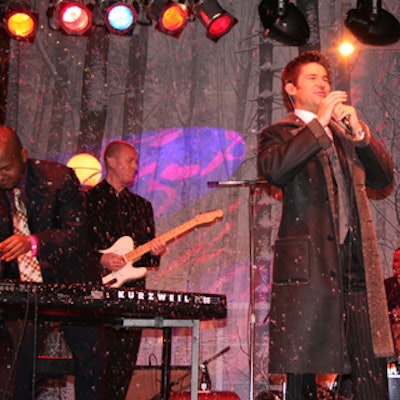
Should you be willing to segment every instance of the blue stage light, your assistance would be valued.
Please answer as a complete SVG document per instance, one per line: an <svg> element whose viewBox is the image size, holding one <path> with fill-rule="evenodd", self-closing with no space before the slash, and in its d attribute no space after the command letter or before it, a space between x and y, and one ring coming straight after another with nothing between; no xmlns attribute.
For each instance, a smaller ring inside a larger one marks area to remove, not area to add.
<svg viewBox="0 0 400 400"><path fill-rule="evenodd" d="M107 10L105 20L106 25L110 33L122 35L127 35L132 33L138 18L138 14L134 6L126 3L121 2L117 2L110 6Z"/></svg>

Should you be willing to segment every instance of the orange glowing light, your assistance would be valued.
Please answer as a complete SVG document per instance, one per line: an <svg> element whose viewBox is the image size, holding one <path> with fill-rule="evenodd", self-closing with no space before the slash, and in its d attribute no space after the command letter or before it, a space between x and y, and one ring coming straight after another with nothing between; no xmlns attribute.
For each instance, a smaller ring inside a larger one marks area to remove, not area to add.
<svg viewBox="0 0 400 400"><path fill-rule="evenodd" d="M355 50L355 48L353 44L349 41L345 41L341 43L338 48L339 52L342 56L347 57L351 55Z"/></svg>
<svg viewBox="0 0 400 400"><path fill-rule="evenodd" d="M36 23L31 14L24 12L16 12L11 14L7 20L7 28L11 35L18 39L20 38L22 39L27 38L32 35L35 31L36 27Z"/></svg>
<svg viewBox="0 0 400 400"><path fill-rule="evenodd" d="M100 163L97 158L87 153L80 153L75 155L68 161L67 166L73 169L82 186L88 187L92 187L96 185L100 180L102 176L102 168Z"/></svg>

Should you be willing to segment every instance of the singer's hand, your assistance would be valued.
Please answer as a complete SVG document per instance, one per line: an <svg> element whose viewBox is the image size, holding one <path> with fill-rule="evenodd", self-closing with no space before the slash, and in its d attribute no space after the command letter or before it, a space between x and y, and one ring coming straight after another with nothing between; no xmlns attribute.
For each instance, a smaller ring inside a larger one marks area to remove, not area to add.
<svg viewBox="0 0 400 400"><path fill-rule="evenodd" d="M348 97L346 92L342 91L333 91L328 94L321 102L319 105L318 111L317 118L321 124L324 128L328 125L334 115L333 114L335 109L338 105L346 102Z"/></svg>
<svg viewBox="0 0 400 400"><path fill-rule="evenodd" d="M350 125L353 132L359 132L362 128L359 121L357 113L354 107L352 106L341 103L338 103L334 108L332 116L336 121L341 121L346 120L348 125Z"/></svg>

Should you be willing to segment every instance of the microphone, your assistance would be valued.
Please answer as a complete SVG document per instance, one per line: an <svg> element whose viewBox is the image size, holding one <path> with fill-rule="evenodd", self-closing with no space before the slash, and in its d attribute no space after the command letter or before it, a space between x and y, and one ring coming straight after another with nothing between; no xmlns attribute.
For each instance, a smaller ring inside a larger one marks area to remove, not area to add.
<svg viewBox="0 0 400 400"><path fill-rule="evenodd" d="M346 116L340 120L333 118L334 121L338 124L344 129L346 134L350 136L354 136L354 133L350 123L350 119L348 115Z"/></svg>
<svg viewBox="0 0 400 400"><path fill-rule="evenodd" d="M353 130L351 126L349 116L346 116L340 121L342 126L345 130L347 134L352 135L353 135Z"/></svg>
<svg viewBox="0 0 400 400"><path fill-rule="evenodd" d="M353 130L350 123L350 115L347 115L340 120L335 120L345 131L345 133L351 136L353 136ZM342 104L341 102L340 104Z"/></svg>

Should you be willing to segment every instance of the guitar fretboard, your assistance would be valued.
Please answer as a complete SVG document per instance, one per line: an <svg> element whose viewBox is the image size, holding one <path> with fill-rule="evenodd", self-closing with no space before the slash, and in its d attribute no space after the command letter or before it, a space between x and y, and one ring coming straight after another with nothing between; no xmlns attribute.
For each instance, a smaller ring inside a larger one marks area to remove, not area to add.
<svg viewBox="0 0 400 400"><path fill-rule="evenodd" d="M197 218L188 221L171 230L164 234L163 234L158 237L166 243L172 240L194 228L199 225ZM124 257L128 262L137 260L147 253L151 250L151 241L150 241L125 254Z"/></svg>

